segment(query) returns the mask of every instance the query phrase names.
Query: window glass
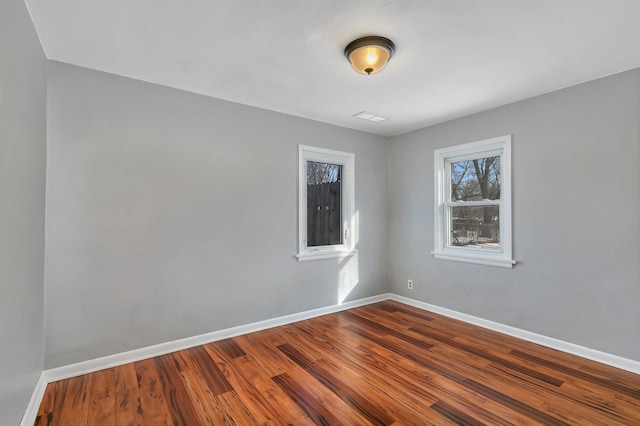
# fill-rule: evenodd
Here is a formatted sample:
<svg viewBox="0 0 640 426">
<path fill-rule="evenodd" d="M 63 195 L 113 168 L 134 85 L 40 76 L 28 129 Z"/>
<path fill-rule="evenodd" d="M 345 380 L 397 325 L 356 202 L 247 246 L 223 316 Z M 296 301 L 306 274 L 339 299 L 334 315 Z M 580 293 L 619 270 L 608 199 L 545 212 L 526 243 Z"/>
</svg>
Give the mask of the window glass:
<svg viewBox="0 0 640 426">
<path fill-rule="evenodd" d="M 493 206 L 456 206 L 450 207 L 451 211 L 450 218 L 450 236 L 449 245 L 470 248 L 495 249 L 500 249 L 499 205 Z"/>
<path fill-rule="evenodd" d="M 299 145 L 298 204 L 298 253 L 296 257 L 300 262 L 353 256 L 357 253 L 356 246 L 358 229 L 355 211 L 355 181 L 354 176 L 355 154 L 318 147 Z"/>
<path fill-rule="evenodd" d="M 342 165 L 321 162 L 307 161 L 307 246 L 311 247 L 316 246 L 335 245 L 343 243 L 342 214 Z"/>
<path fill-rule="evenodd" d="M 492 156 L 483 158 L 454 162 L 450 164 L 451 188 L 451 201 L 469 201 L 492 200 L 500 199 L 500 186 L 501 181 L 500 170 L 500 156 Z"/>
<path fill-rule="evenodd" d="M 511 135 L 498 137 L 434 150 L 434 249 L 432 253 L 436 259 L 455 261 L 510 268 L 517 262 L 512 258 L 511 163 Z"/>
</svg>

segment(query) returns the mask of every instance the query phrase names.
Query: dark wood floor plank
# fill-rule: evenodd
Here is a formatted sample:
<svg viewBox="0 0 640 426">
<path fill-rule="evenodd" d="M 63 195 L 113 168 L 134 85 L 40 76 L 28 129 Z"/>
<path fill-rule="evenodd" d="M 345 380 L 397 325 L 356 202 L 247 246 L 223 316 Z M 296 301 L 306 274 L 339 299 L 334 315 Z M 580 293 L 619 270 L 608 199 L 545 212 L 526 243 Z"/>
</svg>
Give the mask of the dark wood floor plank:
<svg viewBox="0 0 640 426">
<path fill-rule="evenodd" d="M 61 424 L 82 424 L 86 423 L 89 409 L 91 402 L 91 384 L 92 376 L 88 375 L 83 375 L 68 379 L 65 396 L 62 404 L 54 423 Z"/>
<path fill-rule="evenodd" d="M 117 425 L 138 426 L 143 424 L 141 403 L 136 371 L 134 362 L 120 366 L 114 368 L 115 378 L 115 416 Z"/>
<path fill-rule="evenodd" d="M 407 351 L 402 341 L 394 336 L 389 336 L 383 337 L 371 332 L 351 326 L 345 328 L 362 336 L 379 345 L 416 362 L 425 368 L 462 386 L 472 390 L 486 397 L 486 393 L 481 392 L 482 388 L 470 386 L 478 382 L 468 379 L 467 376 L 475 377 L 484 374 L 479 370 L 467 372 L 459 368 L 453 360 L 446 359 L 446 360 L 436 358 L 432 355 L 428 355 Z M 538 397 L 534 394 L 522 394 L 521 397 L 528 397 L 527 403 L 519 402 L 519 405 L 507 405 L 507 407 L 535 420 L 538 418 L 545 418 L 544 413 L 537 413 L 536 406 L 542 403 L 542 400 L 534 400 Z M 504 405 L 504 402 L 508 400 L 504 398 L 496 400 Z M 534 413 L 535 417 L 531 417 Z"/>
<path fill-rule="evenodd" d="M 240 357 L 246 355 L 242 348 L 236 343 L 234 339 L 230 338 L 219 341 L 215 342 L 215 344 L 219 350 L 223 352 L 227 357 L 231 358 L 235 358 Z"/>
<path fill-rule="evenodd" d="M 319 382 L 335 394 L 346 403 L 359 412 L 373 424 L 380 425 L 391 425 L 397 420 L 393 418 L 377 404 L 373 403 L 371 398 L 366 395 L 361 390 L 357 389 L 347 381 L 313 361 L 308 358 L 291 344 L 288 343 L 277 347 L 285 354 Z"/>
<path fill-rule="evenodd" d="M 229 384 L 232 390 L 240 399 L 249 410 L 254 412 L 255 421 L 259 423 L 265 423 L 271 421 L 272 417 L 264 406 L 263 401 L 264 397 L 251 383 L 233 364 L 231 359 L 227 358 L 224 352 L 218 350 L 215 345 L 207 345 L 206 349 L 212 359 Z M 226 404 L 225 400 L 217 399 L 221 403 Z"/>
<path fill-rule="evenodd" d="M 168 425 L 173 424 L 165 398 L 160 379 L 153 359 L 146 359 L 135 363 L 142 413 L 145 424 L 162 425 Z"/>
<path fill-rule="evenodd" d="M 579 400 L 572 398 L 570 394 L 562 391 L 558 388 L 545 382 L 537 380 L 528 375 L 513 370 L 498 364 L 490 364 L 486 366 L 479 364 L 468 356 L 464 360 L 458 359 L 452 363 L 453 356 L 445 351 L 431 350 L 434 361 L 446 368 L 452 368 L 459 366 L 462 370 L 469 371 L 466 377 L 493 389 L 499 389 L 502 393 L 513 397 L 517 395 L 517 400 L 531 408 L 532 412 L 543 405 L 548 401 L 548 409 L 544 409 L 551 413 L 555 412 L 554 408 L 559 407 L 568 414 L 563 416 L 570 424 L 577 424 L 587 414 L 594 423 L 617 425 L 612 417 L 603 416 L 600 410 L 588 407 L 583 399 Z"/>
<path fill-rule="evenodd" d="M 358 326 L 364 327 L 382 336 L 392 336 L 412 345 L 417 349 L 421 349 L 426 350 L 430 349 L 433 345 L 424 339 L 415 337 L 393 327 L 394 325 L 386 326 L 390 324 L 383 325 L 385 321 L 383 320 L 377 322 L 373 320 L 349 311 L 344 311 L 339 313 L 340 315 L 345 317 Z"/>
<path fill-rule="evenodd" d="M 473 331 L 463 336 L 478 341 L 482 341 L 494 348 L 500 347 L 506 354 L 512 350 L 517 349 L 527 353 L 540 356 L 571 368 L 578 368 L 592 361 L 550 348 L 520 339 L 516 339 L 508 335 L 479 327 L 475 327 Z M 446 326 L 444 319 L 440 327 Z"/>
<path fill-rule="evenodd" d="M 479 348 L 462 343 L 455 339 L 446 339 L 432 332 L 424 327 L 416 326 L 409 329 L 424 336 L 455 348 L 461 351 L 487 360 L 493 363 L 499 364 L 532 377 L 536 379 L 550 384 L 557 387 L 563 384 L 562 380 L 531 368 L 529 368 L 521 363 L 515 362 L 503 356 L 499 356 L 484 348 Z"/>
<path fill-rule="evenodd" d="M 429 313 L 424 312 L 419 313 L 415 313 L 410 310 L 406 309 L 401 305 L 389 305 L 385 302 L 381 302 L 364 306 L 352 311 L 375 320 L 379 318 L 386 318 L 396 322 L 400 326 L 405 329 L 413 325 L 418 321 L 421 323 L 427 323 L 436 319 Z"/>
<path fill-rule="evenodd" d="M 431 408 L 455 423 L 455 424 L 465 426 L 482 426 L 485 424 L 483 422 L 461 410 L 443 401 L 439 401 L 431 405 Z"/>
<path fill-rule="evenodd" d="M 303 330 L 307 329 L 306 333 L 299 334 L 294 347 L 292 342 L 278 347 L 286 354 L 337 396 L 368 419 L 371 424 L 393 424 L 399 422 L 405 424 L 448 424 L 447 419 L 423 407 L 436 400 L 423 397 L 418 403 L 400 392 L 396 392 L 397 387 L 380 378 L 351 360 L 349 356 L 340 356 L 340 352 L 347 351 L 337 340 L 330 342 L 326 334 L 322 334 L 322 323 L 314 321 L 313 326 L 306 321 L 295 325 Z M 310 346 L 318 346 L 327 348 L 324 358 L 314 361 L 307 358 L 298 350 L 305 350 Z M 358 383 L 357 388 L 352 387 L 351 383 Z M 370 401 L 377 401 L 373 405 Z"/>
<path fill-rule="evenodd" d="M 236 372 L 236 377 L 241 376 L 244 380 L 243 384 L 235 387 L 245 390 L 253 390 L 249 398 L 237 391 L 238 396 L 245 401 L 252 412 L 263 412 L 267 415 L 264 421 L 257 419 L 265 424 L 269 422 L 276 424 L 297 424 L 304 425 L 313 423 L 305 417 L 304 413 L 296 403 L 284 393 L 282 389 L 272 380 L 268 370 L 263 369 L 257 359 L 262 355 L 258 350 L 252 355 L 252 351 L 246 352 L 244 356 L 234 357 L 227 351 L 218 348 L 218 354 L 228 367 Z"/>
<path fill-rule="evenodd" d="M 194 348 L 189 349 L 188 353 L 194 365 L 203 377 L 214 395 L 219 395 L 233 390 L 232 386 L 213 360 L 204 346 L 199 346 Z M 210 345 L 220 348 L 221 346 L 216 343 Z M 221 350 L 226 353 L 226 349 Z"/>
<path fill-rule="evenodd" d="M 386 301 L 371 305 L 371 306 L 378 308 L 383 307 L 389 312 L 399 312 L 410 315 L 423 321 L 432 321 L 436 319 L 437 315 L 408 305 L 393 301 Z"/>
<path fill-rule="evenodd" d="M 613 416 L 626 416 L 630 419 L 635 418 L 640 411 L 640 401 L 624 395 L 617 394 L 609 390 L 600 389 L 588 383 L 567 381 L 563 386 L 561 390 L 563 396 L 569 397 L 578 402 L 599 411 L 605 411 L 609 413 Z"/>
<path fill-rule="evenodd" d="M 545 425 L 560 426 L 565 426 L 569 424 L 561 420 L 545 413 L 510 396 L 470 379 L 465 379 L 466 386 L 487 397 L 523 414 L 528 417 Z"/>
<path fill-rule="evenodd" d="M 229 416 L 220 405 L 215 395 L 210 389 L 206 379 L 201 376 L 199 371 L 195 368 L 180 372 L 185 388 L 191 399 L 198 417 L 198 425 L 205 425 L 235 424 L 235 420 L 229 417 Z"/>
<path fill-rule="evenodd" d="M 306 372 L 298 365 L 280 351 L 277 347 L 290 341 L 292 334 L 288 333 L 275 334 L 270 330 L 266 330 L 265 337 L 261 345 L 253 345 L 244 349 L 262 365 L 265 363 L 275 363 L 285 370 L 290 380 L 297 382 L 296 389 L 303 390 L 310 395 L 313 394 L 316 400 L 314 403 L 323 405 L 317 409 L 321 412 L 327 410 L 339 417 L 343 421 L 338 424 L 369 424 L 368 421 L 328 389 L 321 386 Z M 266 353 L 268 360 L 262 358 Z M 326 317 L 322 317 L 320 321 L 326 320 Z M 313 360 L 306 358 L 308 362 L 313 362 Z M 282 373 L 271 377 L 275 377 L 286 373 Z M 264 348 L 270 349 L 265 353 Z M 257 339 L 252 343 L 258 343 Z M 284 384 L 280 381 L 280 385 Z"/>
<path fill-rule="evenodd" d="M 422 388 L 438 399 L 459 407 L 479 418 L 485 418 L 487 424 L 530 424 L 531 420 L 520 414 L 465 387 L 461 387 L 455 382 L 428 369 L 415 361 L 391 351 L 374 343 L 363 342 L 359 349 L 366 354 L 370 354 L 371 362 L 387 362 L 388 374 L 395 374 L 405 379 L 414 381 L 416 385 Z"/>
<path fill-rule="evenodd" d="M 363 345 L 367 342 L 351 333 L 341 333 L 340 338 L 333 339 L 330 344 L 318 342 L 315 342 L 319 345 L 327 344 L 327 349 L 332 349 L 327 354 L 327 359 L 336 363 L 341 363 L 350 368 L 358 374 L 364 377 L 368 375 L 372 375 L 379 376 L 382 381 L 388 386 L 397 388 L 405 391 L 416 398 L 423 403 L 432 403 L 437 401 L 437 398 L 427 392 L 425 387 L 415 386 L 413 380 L 408 380 L 396 374 L 390 374 L 396 369 L 396 364 L 388 359 L 375 355 L 363 349 Z"/>
<path fill-rule="evenodd" d="M 36 418 L 35 425 L 37 426 L 48 425 L 52 423 L 53 419 L 53 414 L 55 410 L 54 403 L 55 403 L 56 383 L 60 382 L 49 383 L 46 387 L 45 392 L 37 413 Z"/>
<path fill-rule="evenodd" d="M 238 396 L 234 390 L 223 394 L 215 396 L 215 397 L 223 411 L 228 414 L 229 418 L 233 419 L 234 424 L 241 426 L 244 425 L 253 425 L 260 424 L 263 422 L 258 422 L 255 417 L 257 413 L 251 413 L 247 407 Z"/>
<path fill-rule="evenodd" d="M 270 330 L 264 330 L 264 336 L 257 333 L 253 333 L 243 336 L 236 337 L 236 339 L 240 347 L 254 358 L 267 373 L 271 377 L 283 374 L 295 367 L 294 363 L 277 349 L 277 345 L 286 343 L 286 339 L 282 339 Z"/>
<path fill-rule="evenodd" d="M 193 404 L 182 380 L 180 373 L 188 369 L 188 364 L 183 360 L 189 356 L 184 351 L 174 353 L 155 357 L 154 360 L 165 398 L 171 417 L 175 425 L 190 425 L 197 424 L 198 418 Z"/>
<path fill-rule="evenodd" d="M 595 375 L 593 375 L 586 373 L 582 370 L 577 370 L 566 367 L 563 365 L 517 350 L 512 350 L 511 354 L 517 357 L 530 361 L 539 365 L 542 365 L 569 375 L 610 389 L 616 392 L 624 394 L 636 399 L 640 399 L 640 384 L 634 387 L 630 387 L 612 380 L 608 380 Z"/>
<path fill-rule="evenodd" d="M 378 401 L 385 401 L 384 405 L 394 418 L 408 424 L 443 424 L 447 423 L 447 419 L 436 412 L 424 409 L 424 405 L 430 405 L 438 401 L 438 399 L 410 381 L 401 378 L 389 371 L 391 366 L 376 362 L 368 362 L 373 359 L 356 349 L 361 341 L 348 334 L 343 333 L 342 338 L 338 338 L 333 328 L 317 320 L 314 324 L 302 322 L 295 325 L 300 328 L 307 330 L 309 336 L 296 343 L 301 344 L 306 340 L 326 350 L 325 358 L 316 362 L 326 368 L 333 370 L 335 375 L 341 377 L 344 382 L 346 375 L 359 379 L 359 389 L 365 394 Z M 420 412 L 419 416 L 413 415 Z"/>
<path fill-rule="evenodd" d="M 47 416 L 50 420 L 50 424 L 60 424 L 60 418 L 63 413 L 63 408 L 65 404 L 65 399 L 67 395 L 67 390 L 72 380 L 68 379 L 55 382 L 53 388 L 53 407 L 51 413 Z"/>
<path fill-rule="evenodd" d="M 53 413 L 51 412 L 44 412 L 42 413 L 38 413 L 34 422 L 34 426 L 50 426 L 54 424 L 53 421 Z"/>
<path fill-rule="evenodd" d="M 519 395 L 525 391 L 531 394 L 538 394 L 543 399 L 543 403 L 550 412 L 560 412 L 565 411 L 571 414 L 564 414 L 563 418 L 572 419 L 572 422 L 578 422 L 587 415 L 594 422 L 611 425 L 633 423 L 633 418 L 637 416 L 640 407 L 629 405 L 627 401 L 621 400 L 615 394 L 594 390 L 592 386 L 580 388 L 569 382 L 565 382 L 560 389 L 529 380 L 527 376 L 518 377 L 518 373 L 506 369 L 499 365 L 491 365 L 486 371 L 491 374 L 499 373 L 497 383 L 508 383 L 508 385 L 502 385 L 498 387 L 504 390 L 513 389 L 512 382 L 518 378 L 522 379 L 512 393 Z M 526 400 L 519 396 L 522 401 Z"/>
<path fill-rule="evenodd" d="M 310 420 L 305 417 L 298 404 L 285 394 L 279 386 L 273 381 L 271 376 L 268 376 L 253 357 L 249 356 L 237 358 L 232 361 L 233 365 L 245 378 L 257 392 L 257 399 L 268 413 L 275 424 L 292 424 L 309 425 L 313 424 Z"/>
<path fill-rule="evenodd" d="M 271 378 L 301 410 L 307 418 L 315 424 L 324 425 L 340 424 L 341 423 L 335 415 L 322 404 L 317 401 L 316 395 L 309 392 L 301 385 L 300 381 L 293 380 L 289 374 L 285 373 L 281 375 Z"/>
<path fill-rule="evenodd" d="M 242 425 L 327 424 L 364 425 L 375 424 L 396 425 L 542 425 L 640 425 L 640 376 L 571 355 L 394 301 L 385 301 L 233 338 L 49 384 L 37 414 L 35 425 Z"/>
<path fill-rule="evenodd" d="M 317 369 L 325 376 L 339 377 L 342 382 L 352 384 L 352 388 L 365 398 L 369 400 L 374 401 L 386 418 L 392 419 L 391 424 L 399 423 L 404 424 L 433 424 L 442 425 L 450 423 L 446 418 L 426 407 L 431 405 L 430 399 L 421 400 L 410 398 L 399 388 L 390 386 L 384 381 L 371 374 L 360 375 L 361 370 L 356 368 L 351 364 L 344 363 L 339 361 L 333 362 L 327 359 L 323 359 L 316 362 Z"/>
<path fill-rule="evenodd" d="M 304 333 L 301 329 L 297 327 L 293 324 L 289 324 L 272 330 L 281 337 L 285 342 L 285 344 L 296 344 Z M 323 352 L 316 348 L 311 346 L 307 346 L 304 348 L 299 348 L 298 351 L 302 355 L 312 361 L 314 361 L 323 358 Z"/>
<path fill-rule="evenodd" d="M 473 357 L 455 357 L 456 349 L 446 346 L 441 348 L 437 346 L 430 351 L 433 361 L 444 368 L 454 368 L 458 367 L 463 371 L 467 371 L 466 377 L 495 389 L 500 389 L 501 392 L 511 396 L 516 395 L 518 400 L 532 408 L 541 406 L 548 400 L 552 409 L 557 406 L 563 407 L 571 415 L 565 416 L 575 422 L 579 422 L 580 416 L 584 416 L 584 412 L 587 407 L 583 399 L 572 398 L 571 394 L 560 390 L 555 386 L 500 364 L 492 363 L 488 365 L 477 362 Z M 601 415 L 600 410 L 589 409 L 591 420 L 606 424 L 607 419 Z"/>
<path fill-rule="evenodd" d="M 474 342 L 478 345 L 485 345 L 495 352 L 497 348 L 504 349 L 502 356 L 510 357 L 513 362 L 520 363 L 544 374 L 552 375 L 563 381 L 570 381 L 575 382 L 578 377 L 585 378 L 585 375 L 579 373 L 588 365 L 594 366 L 596 372 L 604 366 L 586 359 L 573 356 L 559 351 L 509 337 L 503 334 L 477 328 L 472 333 L 454 337 L 458 342 Z M 599 371 L 616 372 L 610 377 L 600 377 L 610 382 L 613 386 L 616 382 L 615 378 L 619 379 L 619 384 L 633 389 L 633 379 L 635 378 L 637 384 L 637 376 L 632 373 L 606 366 L 605 370 Z M 523 357 L 514 357 L 511 351 L 527 354 L 541 358 L 548 362 L 543 364 L 533 362 Z M 581 383 L 590 387 L 599 385 L 594 381 L 585 380 Z M 615 399 L 626 398 L 626 396 L 618 394 Z M 424 324 L 420 327 L 431 327 L 433 323 Z M 624 382 L 623 377 L 631 379 Z M 599 376 L 595 372 L 593 376 Z M 576 370 L 578 374 L 573 374 Z"/>
<path fill-rule="evenodd" d="M 90 393 L 90 403 L 87 415 L 78 412 L 78 415 L 69 422 L 64 421 L 60 424 L 64 424 L 83 425 L 81 424 L 111 426 L 116 424 L 115 409 L 115 373 L 113 367 L 93 373 L 90 378 L 91 382 Z"/>
<path fill-rule="evenodd" d="M 351 407 L 329 390 L 323 387 L 318 387 L 318 382 L 304 370 L 297 368 L 287 373 L 271 378 L 300 408 L 310 420 L 319 425 L 327 424 L 332 425 L 370 425 L 371 423 L 356 410 Z"/>
<path fill-rule="evenodd" d="M 628 386 L 632 388 L 636 388 L 640 387 L 640 383 L 638 383 L 638 374 L 601 364 L 594 361 L 565 354 L 573 358 L 576 358 L 581 361 L 578 369 L 588 374 Z M 542 354 L 538 356 L 545 356 Z"/>
<path fill-rule="evenodd" d="M 211 355 L 212 360 L 217 363 L 239 398 L 256 418 L 257 422 L 261 424 L 273 423 L 278 424 L 288 424 L 297 419 L 301 424 L 305 424 L 304 415 L 293 401 L 285 395 L 279 387 L 272 381 L 268 371 L 262 369 L 255 359 L 247 354 L 243 356 L 231 358 L 229 353 L 216 345 L 208 345 L 207 350 Z"/>
</svg>

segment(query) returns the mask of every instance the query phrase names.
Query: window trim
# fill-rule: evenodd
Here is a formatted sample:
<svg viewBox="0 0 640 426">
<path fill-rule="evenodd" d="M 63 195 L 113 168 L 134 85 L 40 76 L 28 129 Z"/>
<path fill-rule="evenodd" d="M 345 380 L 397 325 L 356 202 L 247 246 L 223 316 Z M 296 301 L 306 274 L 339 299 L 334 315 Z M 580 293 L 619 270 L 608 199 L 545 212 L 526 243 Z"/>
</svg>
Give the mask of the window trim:
<svg viewBox="0 0 640 426">
<path fill-rule="evenodd" d="M 334 150 L 303 145 L 299 145 L 298 174 L 298 252 L 296 256 L 299 262 L 305 261 L 347 257 L 352 256 L 358 251 L 353 247 L 356 239 L 355 208 L 355 154 Z M 306 247 L 307 231 L 307 161 L 325 162 L 342 166 L 342 196 L 341 203 L 342 215 L 343 243 L 334 245 Z"/>
<path fill-rule="evenodd" d="M 499 137 L 434 150 L 434 251 L 430 253 L 437 259 L 456 261 L 508 268 L 512 268 L 516 261 L 512 259 L 512 198 L 511 175 L 511 134 Z M 446 211 L 446 198 L 449 193 L 450 177 L 446 166 L 452 162 L 478 158 L 500 155 L 501 178 L 500 199 L 498 203 L 494 200 L 487 202 L 468 202 L 464 205 L 480 204 L 485 205 L 494 204 L 499 205 L 500 223 L 500 236 L 501 250 L 496 250 L 447 246 L 447 235 L 449 228 Z"/>
</svg>

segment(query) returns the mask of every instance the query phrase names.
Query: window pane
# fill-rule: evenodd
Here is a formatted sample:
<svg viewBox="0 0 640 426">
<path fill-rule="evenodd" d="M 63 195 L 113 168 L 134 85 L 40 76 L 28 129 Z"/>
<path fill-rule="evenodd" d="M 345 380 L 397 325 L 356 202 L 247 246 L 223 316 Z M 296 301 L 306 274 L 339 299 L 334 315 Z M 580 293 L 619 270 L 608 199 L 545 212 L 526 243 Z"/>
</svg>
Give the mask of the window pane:
<svg viewBox="0 0 640 426">
<path fill-rule="evenodd" d="M 450 207 L 450 229 L 449 246 L 462 246 L 470 248 L 496 249 L 500 249 L 499 206 L 487 206 L 459 207 Z"/>
<path fill-rule="evenodd" d="M 500 199 L 501 182 L 500 169 L 500 156 L 495 156 L 471 160 L 456 162 L 450 164 L 451 170 L 451 201 L 468 201 L 493 200 Z"/>
<path fill-rule="evenodd" d="M 342 220 L 342 178 L 342 166 L 328 163 L 308 161 L 307 166 L 307 247 L 315 246 L 336 245 L 343 243 Z"/>
</svg>

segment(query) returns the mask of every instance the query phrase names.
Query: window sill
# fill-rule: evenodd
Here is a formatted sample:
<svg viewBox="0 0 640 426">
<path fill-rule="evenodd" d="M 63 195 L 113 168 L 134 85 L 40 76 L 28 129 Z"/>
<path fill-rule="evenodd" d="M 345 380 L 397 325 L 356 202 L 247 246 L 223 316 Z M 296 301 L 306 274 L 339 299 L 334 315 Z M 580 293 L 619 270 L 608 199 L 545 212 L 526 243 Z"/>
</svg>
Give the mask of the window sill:
<svg viewBox="0 0 640 426">
<path fill-rule="evenodd" d="M 516 260 L 499 257 L 474 254 L 463 254 L 443 252 L 435 252 L 431 252 L 435 259 L 455 261 L 469 263 L 491 266 L 506 268 L 512 268 L 517 262 Z"/>
<path fill-rule="evenodd" d="M 344 258 L 354 256 L 357 252 L 357 250 L 317 250 L 319 251 L 307 252 L 302 253 L 295 255 L 299 262 L 319 260 L 337 258 Z"/>
</svg>

